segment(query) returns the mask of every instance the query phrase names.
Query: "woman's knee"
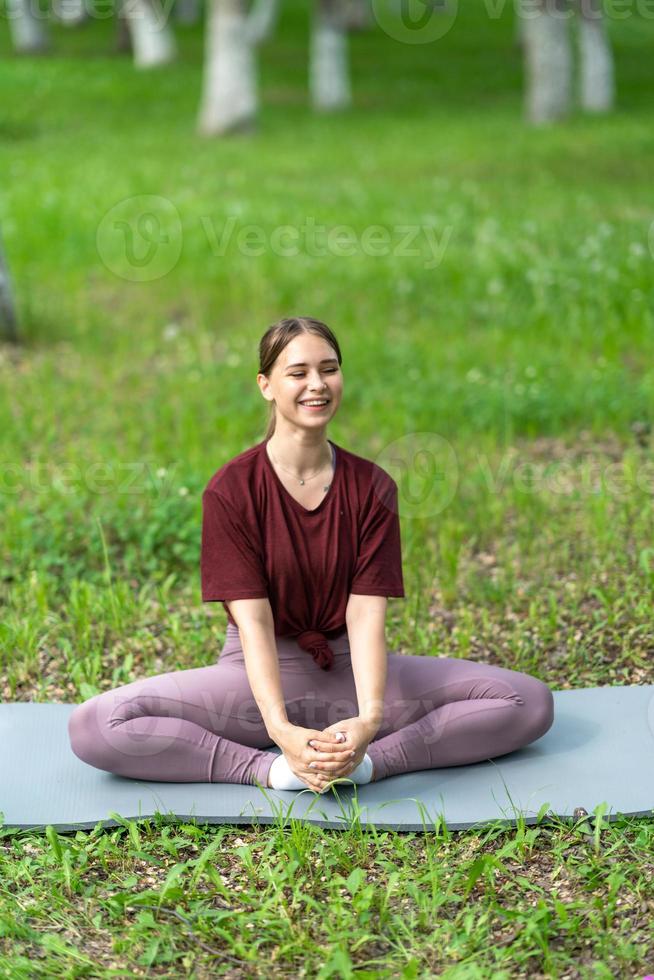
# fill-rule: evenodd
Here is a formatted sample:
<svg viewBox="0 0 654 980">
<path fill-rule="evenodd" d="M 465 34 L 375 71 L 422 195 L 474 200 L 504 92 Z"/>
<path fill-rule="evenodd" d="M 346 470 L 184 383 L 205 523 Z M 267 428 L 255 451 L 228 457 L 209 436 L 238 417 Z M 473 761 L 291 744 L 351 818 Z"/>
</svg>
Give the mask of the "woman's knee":
<svg viewBox="0 0 654 980">
<path fill-rule="evenodd" d="M 554 719 L 554 700 L 552 692 L 546 683 L 532 677 L 533 689 L 526 701 L 525 706 L 526 710 L 525 714 L 528 720 L 530 742 L 543 736 L 552 726 Z"/>
<path fill-rule="evenodd" d="M 107 758 L 107 745 L 102 735 L 98 717 L 98 700 L 102 695 L 97 695 L 77 705 L 71 713 L 68 720 L 68 732 L 70 744 L 73 752 L 82 761 L 97 768 L 108 769 L 111 761 Z"/>
</svg>

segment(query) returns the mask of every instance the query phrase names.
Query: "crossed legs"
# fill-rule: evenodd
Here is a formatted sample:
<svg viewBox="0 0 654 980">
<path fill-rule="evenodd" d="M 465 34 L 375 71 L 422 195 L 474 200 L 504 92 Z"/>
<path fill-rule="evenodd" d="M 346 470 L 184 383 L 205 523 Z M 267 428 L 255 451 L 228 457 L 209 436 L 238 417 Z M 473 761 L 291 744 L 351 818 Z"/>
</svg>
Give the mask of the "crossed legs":
<svg viewBox="0 0 654 980">
<path fill-rule="evenodd" d="M 184 782 L 224 782 L 268 785 L 268 772 L 276 756 L 248 682 L 244 666 L 221 662 L 210 666 L 155 675 L 100 694 L 78 705 L 70 715 L 68 728 L 72 749 L 79 758 L 95 767 L 123 776 L 145 780 Z M 383 718 L 379 731 L 367 750 L 373 762 L 375 781 L 404 772 L 469 764 L 513 752 L 542 736 L 553 725 L 553 695 L 545 683 L 525 673 L 457 658 L 389 654 Z M 356 688 L 349 658 L 339 658 L 338 669 L 324 673 L 310 661 L 306 671 L 281 672 L 288 717 L 292 723 L 320 730 L 357 712 Z"/>
</svg>

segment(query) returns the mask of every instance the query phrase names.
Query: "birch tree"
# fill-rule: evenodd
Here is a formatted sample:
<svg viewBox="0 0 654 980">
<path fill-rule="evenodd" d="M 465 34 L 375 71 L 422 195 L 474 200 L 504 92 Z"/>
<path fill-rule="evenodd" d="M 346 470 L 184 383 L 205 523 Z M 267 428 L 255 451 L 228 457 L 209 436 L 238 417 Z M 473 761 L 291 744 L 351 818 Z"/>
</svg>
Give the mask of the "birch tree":
<svg viewBox="0 0 654 980">
<path fill-rule="evenodd" d="M 536 125 L 558 119 L 570 113 L 573 102 L 573 27 L 577 26 L 577 42 L 579 61 L 579 104 L 584 111 L 601 112 L 610 110 L 614 103 L 614 74 L 612 53 L 606 30 L 601 0 L 537 0 L 532 5 L 519 7 L 525 60 L 526 88 L 525 100 L 527 118 Z"/>
<path fill-rule="evenodd" d="M 279 0 L 255 0 L 247 17 L 247 33 L 249 41 L 255 45 L 263 43 L 272 36 L 279 14 Z"/>
<path fill-rule="evenodd" d="M 331 110 L 348 106 L 351 102 L 351 97 L 347 50 L 346 12 L 341 0 L 314 0 L 310 48 L 310 60 L 309 69 L 311 101 L 314 107 L 321 110 Z"/>
<path fill-rule="evenodd" d="M 63 24 L 70 27 L 74 27 L 83 23 L 89 19 L 89 12 L 85 4 L 85 0 L 53 0 L 52 7 L 53 15 Z"/>
<path fill-rule="evenodd" d="M 9 29 L 14 49 L 20 53 L 35 53 L 44 51 L 49 48 L 49 33 L 43 13 L 33 6 L 33 0 L 7 0 L 6 9 Z"/>
<path fill-rule="evenodd" d="M 167 12 L 158 0 L 119 0 L 118 15 L 124 18 L 128 28 L 136 67 L 145 69 L 169 63 L 177 57 L 177 50 L 175 38 L 167 19 Z"/>
<path fill-rule="evenodd" d="M 615 99 L 614 65 L 611 47 L 607 36 L 605 20 L 603 16 L 601 0 L 580 0 L 579 35 L 580 65 L 580 103 L 582 108 L 590 112 L 604 112 L 613 108 Z"/>
<path fill-rule="evenodd" d="M 258 0 L 249 14 L 245 0 L 208 0 L 203 87 L 198 122 L 199 131 L 205 135 L 218 135 L 254 126 L 258 110 L 256 46 L 269 36 L 278 14 L 278 0 Z M 347 9 L 344 5 L 345 0 L 314 0 L 312 11 L 309 63 L 309 89 L 312 106 L 322 110 L 335 110 L 349 105 L 351 101 L 349 70 L 347 52 Z"/>
<path fill-rule="evenodd" d="M 205 55 L 202 98 L 199 119 L 199 131 L 205 135 L 217 135 L 244 128 L 251 128 L 257 115 L 258 103 L 256 68 L 253 47 L 247 28 L 247 12 L 244 0 L 208 0 L 205 39 Z"/>
</svg>

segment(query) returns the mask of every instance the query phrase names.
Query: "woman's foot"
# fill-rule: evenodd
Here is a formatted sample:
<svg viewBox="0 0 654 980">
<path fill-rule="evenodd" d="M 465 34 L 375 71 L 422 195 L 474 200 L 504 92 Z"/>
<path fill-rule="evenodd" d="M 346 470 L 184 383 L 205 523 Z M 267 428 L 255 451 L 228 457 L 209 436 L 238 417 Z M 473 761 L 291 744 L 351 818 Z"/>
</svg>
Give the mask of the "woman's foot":
<svg viewBox="0 0 654 980">
<path fill-rule="evenodd" d="M 370 761 L 370 771 L 371 773 L 370 778 L 370 782 L 374 784 L 375 778 L 375 765 L 371 758 Z M 273 786 L 271 779 L 272 765 L 268 771 L 268 780 L 266 784 L 270 790 Z"/>
<path fill-rule="evenodd" d="M 269 771 L 268 780 L 270 787 L 279 790 L 298 790 L 306 788 L 306 784 L 296 775 L 290 767 L 284 755 L 281 754 L 276 757 L 271 766 Z"/>
</svg>

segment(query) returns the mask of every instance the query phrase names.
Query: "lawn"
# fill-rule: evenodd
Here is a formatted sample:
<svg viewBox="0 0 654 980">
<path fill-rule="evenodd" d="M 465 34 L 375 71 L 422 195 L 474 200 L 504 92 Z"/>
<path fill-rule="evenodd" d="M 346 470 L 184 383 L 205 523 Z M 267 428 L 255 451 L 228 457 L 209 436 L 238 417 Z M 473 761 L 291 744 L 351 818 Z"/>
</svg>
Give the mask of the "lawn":
<svg viewBox="0 0 654 980">
<path fill-rule="evenodd" d="M 465 6 L 444 38 L 432 45 L 400 44 L 377 29 L 351 37 L 354 107 L 335 116 L 313 114 L 306 103 L 307 14 L 297 0 L 284 6 L 277 35 L 260 52 L 261 113 L 256 133 L 209 141 L 194 132 L 201 82 L 202 28 L 176 27 L 181 57 L 174 65 L 142 73 L 114 49 L 113 23 L 99 18 L 77 31 L 54 27 L 54 53 L 36 58 L 13 55 L 4 18 L 0 25 L 0 167 L 5 177 L 0 224 L 14 284 L 24 342 L 0 347 L 0 643 L 4 700 L 76 702 L 142 676 L 216 662 L 227 622 L 221 605 L 200 603 L 199 564 L 201 490 L 221 464 L 264 437 L 267 406 L 256 387 L 258 341 L 268 325 L 283 315 L 314 315 L 330 324 L 343 348 L 344 399 L 328 435 L 338 444 L 382 464 L 421 433 L 448 464 L 446 495 L 430 495 L 418 468 L 402 477 L 400 503 L 406 599 L 389 599 L 388 650 L 473 659 L 531 673 L 554 689 L 654 683 L 653 592 L 654 241 L 652 21 L 635 14 L 609 22 L 617 61 L 618 107 L 610 117 L 574 116 L 552 128 L 529 129 L 522 120 L 522 71 L 510 4 L 497 19 L 480 3 Z M 269 827 L 203 826 L 154 819 L 69 835 L 0 829 L 0 975 L 13 978 L 106 976 L 446 977 L 641 977 L 654 971 L 654 820 L 599 816 L 573 825 L 546 818 L 535 825 L 399 834 L 352 826 L 335 832 L 288 819 Z M 159 219 L 153 237 L 169 243 L 150 266 L 127 262 L 113 229 L 142 206 L 146 196 Z M 294 228 L 298 249 L 280 246 L 283 226 Z"/>
</svg>

